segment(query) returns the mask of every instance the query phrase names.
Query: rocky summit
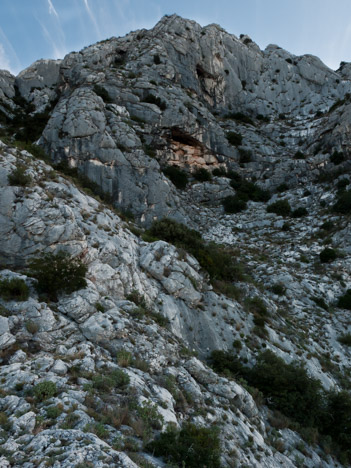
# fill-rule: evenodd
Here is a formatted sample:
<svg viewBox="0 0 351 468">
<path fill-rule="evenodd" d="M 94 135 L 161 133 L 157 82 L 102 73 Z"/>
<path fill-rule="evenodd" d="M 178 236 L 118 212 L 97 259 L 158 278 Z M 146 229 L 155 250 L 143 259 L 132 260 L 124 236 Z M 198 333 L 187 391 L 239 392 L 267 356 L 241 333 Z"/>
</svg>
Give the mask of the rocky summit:
<svg viewBox="0 0 351 468">
<path fill-rule="evenodd" d="M 183 467 L 189 468 L 300 467 L 317 468 L 351 466 L 351 161 L 351 64 L 342 62 L 336 72 L 311 55 L 296 56 L 274 44 L 262 51 L 248 35 L 234 36 L 215 23 L 205 27 L 174 15 L 163 17 L 152 30 L 137 30 L 124 37 L 113 37 L 66 56 L 63 60 L 39 60 L 15 77 L 3 69 L 0 78 L 0 466 L 32 468 Z"/>
</svg>

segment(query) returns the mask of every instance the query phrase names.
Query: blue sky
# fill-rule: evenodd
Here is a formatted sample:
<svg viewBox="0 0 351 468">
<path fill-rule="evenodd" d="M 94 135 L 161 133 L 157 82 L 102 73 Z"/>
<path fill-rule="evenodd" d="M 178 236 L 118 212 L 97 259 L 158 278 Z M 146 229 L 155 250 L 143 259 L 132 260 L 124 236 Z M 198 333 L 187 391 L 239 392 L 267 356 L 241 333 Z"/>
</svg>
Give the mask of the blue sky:
<svg viewBox="0 0 351 468">
<path fill-rule="evenodd" d="M 327 65 L 334 69 L 338 68 L 340 61 L 351 61 L 351 0 L 179 0 L 175 1 L 157 0 L 0 0 L 0 69 L 7 69 L 16 74 L 36 60 L 42 58 L 61 58 L 68 52 L 80 49 L 97 41 L 113 36 L 122 36 L 132 30 L 143 28 L 150 28 L 165 14 L 176 13 L 205 25 L 211 23 L 218 23 L 229 32 L 239 36 L 242 32 L 248 35 L 264 49 L 269 43 L 275 43 L 297 55 L 309 53 L 319 56 Z"/>
</svg>

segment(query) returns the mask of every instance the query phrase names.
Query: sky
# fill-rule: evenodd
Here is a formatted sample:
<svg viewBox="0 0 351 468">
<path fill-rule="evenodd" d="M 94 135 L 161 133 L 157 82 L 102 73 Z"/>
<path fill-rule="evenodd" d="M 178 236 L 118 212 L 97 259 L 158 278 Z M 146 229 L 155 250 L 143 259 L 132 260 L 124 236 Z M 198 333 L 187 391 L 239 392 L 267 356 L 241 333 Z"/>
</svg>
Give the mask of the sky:
<svg viewBox="0 0 351 468">
<path fill-rule="evenodd" d="M 181 16 L 195 20 L 203 26 L 212 23 L 219 24 L 230 33 L 237 35 L 247 34 L 263 49 L 270 43 L 277 44 L 295 55 L 310 54 L 316 55 L 332 69 L 337 69 L 341 61 L 351 61 L 351 0 L 154 0 L 0 0 L 0 69 L 10 70 L 13 74 L 17 74 L 36 60 L 43 58 L 57 59 L 72 51 L 77 51 L 100 40 L 115 36 L 123 36 L 133 30 L 144 28 L 152 28 L 163 15 L 176 13 Z"/>
</svg>

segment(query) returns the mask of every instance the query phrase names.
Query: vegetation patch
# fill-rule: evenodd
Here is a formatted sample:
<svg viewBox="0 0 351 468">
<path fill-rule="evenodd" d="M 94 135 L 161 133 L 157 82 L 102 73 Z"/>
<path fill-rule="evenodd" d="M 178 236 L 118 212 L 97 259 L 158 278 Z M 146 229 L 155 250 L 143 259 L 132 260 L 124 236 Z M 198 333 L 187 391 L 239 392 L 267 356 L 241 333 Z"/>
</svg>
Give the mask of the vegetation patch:
<svg viewBox="0 0 351 468">
<path fill-rule="evenodd" d="M 319 255 L 321 263 L 329 263 L 333 261 L 338 257 L 337 252 L 335 249 L 331 248 L 325 248 L 325 249 L 321 251 Z"/>
<path fill-rule="evenodd" d="M 23 279 L 15 278 L 0 280 L 0 295 L 4 300 L 11 301 L 9 300 L 23 301 L 27 300 L 29 296 L 29 289 L 27 285 Z"/>
<path fill-rule="evenodd" d="M 267 212 L 270 213 L 274 213 L 278 215 L 286 217 L 286 216 L 290 216 L 291 212 L 291 207 L 288 201 L 286 200 L 279 200 L 267 206 Z"/>
<path fill-rule="evenodd" d="M 8 180 L 10 185 L 15 186 L 21 186 L 23 187 L 28 185 L 31 183 L 32 179 L 30 175 L 26 173 L 27 168 L 23 165 L 22 164 L 18 164 L 14 170 L 8 175 Z"/>
<path fill-rule="evenodd" d="M 204 182 L 209 181 L 212 179 L 212 175 L 211 172 L 210 172 L 204 168 L 200 168 L 195 171 L 192 174 L 194 178 L 200 182 Z"/>
<path fill-rule="evenodd" d="M 33 392 L 34 396 L 38 399 L 36 400 L 42 401 L 50 398 L 56 395 L 57 393 L 57 388 L 55 383 L 50 381 L 44 381 L 40 383 L 39 383 L 34 387 Z"/>
<path fill-rule="evenodd" d="M 152 94 L 149 94 L 143 98 L 142 101 L 147 103 L 154 104 L 159 107 L 162 111 L 166 110 L 167 106 L 166 102 L 161 99 L 161 98 L 156 96 Z"/>
<path fill-rule="evenodd" d="M 170 219 L 164 218 L 164 219 L 154 222 L 150 229 L 146 231 L 147 239 L 151 241 L 161 239 L 187 251 L 195 257 L 203 268 L 208 272 L 212 280 L 221 280 L 230 282 L 237 281 L 243 281 L 247 278 L 241 264 L 236 260 L 233 249 L 220 246 L 213 243 L 206 244 L 198 232 L 182 224 Z"/>
<path fill-rule="evenodd" d="M 243 138 L 241 134 L 233 131 L 229 131 L 228 133 L 227 131 L 226 137 L 229 143 L 234 146 L 240 146 L 242 143 Z"/>
<path fill-rule="evenodd" d="M 188 177 L 186 172 L 176 166 L 169 166 L 164 169 L 163 168 L 163 172 L 171 181 L 177 188 L 182 190 L 185 189 L 188 182 Z"/>
<path fill-rule="evenodd" d="M 160 434 L 158 438 L 147 445 L 146 449 L 157 456 L 161 456 L 171 465 L 177 467 L 197 468 L 201 467 L 212 468 L 220 468 L 220 442 L 217 429 L 213 427 L 210 428 L 198 427 L 194 424 L 186 423 L 179 431 L 173 427 L 168 427 L 167 431 Z"/>
<path fill-rule="evenodd" d="M 74 258 L 63 252 L 56 253 L 58 254 L 48 253 L 44 254 L 39 258 L 32 260 L 29 266 L 30 275 L 37 280 L 35 287 L 39 294 L 46 294 L 52 301 L 57 301 L 58 295 L 62 293 L 69 294 L 86 286 L 85 275 L 87 271 L 87 267 L 79 258 Z"/>
</svg>

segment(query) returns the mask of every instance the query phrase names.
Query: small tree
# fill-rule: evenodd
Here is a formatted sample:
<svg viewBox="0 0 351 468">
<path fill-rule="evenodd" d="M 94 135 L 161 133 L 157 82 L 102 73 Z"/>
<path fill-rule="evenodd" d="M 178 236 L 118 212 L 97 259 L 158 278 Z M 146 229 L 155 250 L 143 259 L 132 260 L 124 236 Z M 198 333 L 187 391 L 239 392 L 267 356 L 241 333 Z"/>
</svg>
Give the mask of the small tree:
<svg viewBox="0 0 351 468">
<path fill-rule="evenodd" d="M 56 254 L 50 253 L 44 254 L 39 258 L 32 261 L 29 266 L 31 276 L 37 279 L 36 290 L 40 293 L 46 294 L 51 300 L 56 301 L 58 294 L 63 293 L 69 294 L 86 286 L 85 275 L 87 271 L 87 266 L 83 264 L 81 260 L 71 257 L 66 253 L 60 252 Z"/>
</svg>

